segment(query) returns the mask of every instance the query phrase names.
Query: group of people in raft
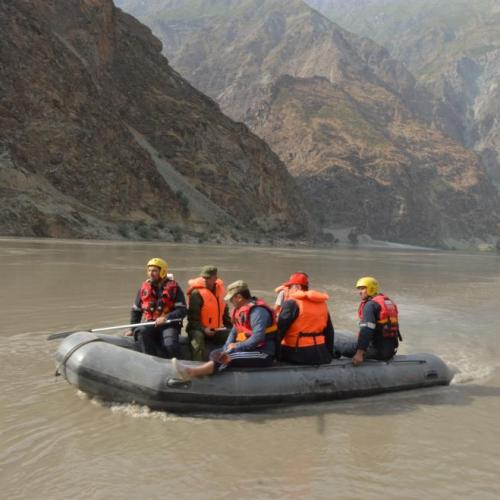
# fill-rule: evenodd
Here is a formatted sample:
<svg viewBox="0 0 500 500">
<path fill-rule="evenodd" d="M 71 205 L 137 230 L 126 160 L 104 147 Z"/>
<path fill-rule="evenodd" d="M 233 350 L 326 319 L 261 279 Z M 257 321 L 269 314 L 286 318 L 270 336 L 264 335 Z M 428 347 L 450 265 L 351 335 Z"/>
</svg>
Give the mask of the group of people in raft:
<svg viewBox="0 0 500 500">
<path fill-rule="evenodd" d="M 125 333 L 134 337 L 140 350 L 145 353 L 170 358 L 180 378 L 184 380 L 217 373 L 227 368 L 256 367 L 269 367 L 277 360 L 294 364 L 317 365 L 330 363 L 334 357 L 346 356 L 351 358 L 354 365 L 360 365 L 367 358 L 387 361 L 395 355 L 400 338 L 397 306 L 390 298 L 380 292 L 377 280 L 372 277 L 361 277 L 356 284 L 361 300 L 358 311 L 359 321 L 359 333 L 356 341 L 345 343 L 340 348 L 334 345 L 334 329 L 327 305 L 328 295 L 309 288 L 309 278 L 306 273 L 296 272 L 276 290 L 278 294 L 274 308 L 251 294 L 248 284 L 240 280 L 231 283 L 226 290 L 215 266 L 204 266 L 199 277 L 188 281 L 188 306 L 182 289 L 168 272 L 167 262 L 160 258 L 153 258 L 147 262 L 147 277 L 138 291 L 132 308 L 130 321 L 133 325 L 143 320 L 150 324 L 141 325 Z M 187 328 L 193 360 L 202 361 L 207 359 L 205 350 L 207 342 L 221 346 L 210 352 L 207 363 L 189 366 L 177 360 L 182 322 L 187 313 Z M 231 317 L 227 303 L 232 305 Z"/>
</svg>

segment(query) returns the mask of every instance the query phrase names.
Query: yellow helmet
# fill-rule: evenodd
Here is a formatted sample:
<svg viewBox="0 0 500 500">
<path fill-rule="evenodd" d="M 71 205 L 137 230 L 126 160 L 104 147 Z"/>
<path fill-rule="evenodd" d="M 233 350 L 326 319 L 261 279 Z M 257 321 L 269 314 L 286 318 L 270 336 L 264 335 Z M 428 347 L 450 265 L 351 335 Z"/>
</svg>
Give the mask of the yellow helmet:
<svg viewBox="0 0 500 500">
<path fill-rule="evenodd" d="M 166 261 L 160 258 L 153 258 L 148 261 L 148 262 L 146 266 L 146 272 L 149 266 L 153 266 L 158 267 L 160 271 L 159 275 L 160 279 L 164 280 L 167 274 L 168 268 Z"/>
<path fill-rule="evenodd" d="M 372 277 L 363 277 L 359 279 L 358 280 L 356 284 L 356 288 L 362 287 L 366 287 L 368 295 L 372 296 L 378 293 L 379 289 L 379 285 L 376 279 Z"/>
</svg>

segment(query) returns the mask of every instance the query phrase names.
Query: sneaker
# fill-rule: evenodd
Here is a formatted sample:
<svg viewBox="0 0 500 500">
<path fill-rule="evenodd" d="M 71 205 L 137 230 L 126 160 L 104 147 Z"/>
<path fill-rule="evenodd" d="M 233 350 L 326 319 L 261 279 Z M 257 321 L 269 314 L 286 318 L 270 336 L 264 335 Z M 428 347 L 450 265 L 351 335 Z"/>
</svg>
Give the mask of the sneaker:
<svg viewBox="0 0 500 500">
<path fill-rule="evenodd" d="M 191 376 L 187 373 L 186 367 L 181 364 L 177 359 L 178 358 L 172 358 L 171 360 L 173 368 L 177 373 L 180 379 L 184 381 L 186 381 L 191 380 Z"/>
</svg>

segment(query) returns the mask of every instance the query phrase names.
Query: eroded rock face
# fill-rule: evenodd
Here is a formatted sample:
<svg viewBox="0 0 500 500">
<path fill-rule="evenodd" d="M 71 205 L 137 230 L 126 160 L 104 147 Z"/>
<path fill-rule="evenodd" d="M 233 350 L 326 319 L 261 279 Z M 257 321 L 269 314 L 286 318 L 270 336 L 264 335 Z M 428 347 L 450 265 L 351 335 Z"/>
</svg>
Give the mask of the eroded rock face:
<svg viewBox="0 0 500 500">
<path fill-rule="evenodd" d="M 370 37 L 386 47 L 394 57 L 404 62 L 425 86 L 437 96 L 439 104 L 433 109 L 433 119 L 438 127 L 481 156 L 494 182 L 500 187 L 500 111 L 498 88 L 500 84 L 500 4 L 495 0 L 455 0 L 451 3 L 447 0 L 422 0 L 418 2 L 407 2 L 403 0 L 306 0 L 309 4 L 346 28 L 359 34 Z"/>
<path fill-rule="evenodd" d="M 115 8 L 111 0 L 21 0 L 0 3 L 0 58 L 2 70 L 0 76 L 0 235 L 71 237 L 120 237 L 170 238 L 173 226 L 177 230 L 216 234 L 272 231 L 276 234 L 310 234 L 316 230 L 293 180 L 279 159 L 262 140 L 251 133 L 247 127 L 224 116 L 216 103 L 196 90 L 176 73 L 161 54 L 162 43 L 134 18 Z"/>
<path fill-rule="evenodd" d="M 495 232 L 498 199 L 477 156 L 431 125 L 439 102 L 420 86 L 404 65 L 389 57 L 388 52 L 368 39 L 349 33 L 297 0 L 255 0 L 239 2 L 237 7 L 228 1 L 185 1 L 181 10 L 173 0 L 146 6 L 134 0 L 122 0 L 121 4 L 143 19 L 164 42 L 164 50 L 177 70 L 199 88 L 215 99 L 227 114 L 246 123 L 276 151 L 296 178 L 323 226 L 353 225 L 375 237 L 429 245 L 443 245 L 449 240 L 487 238 Z M 441 116 L 453 112 L 445 107 Z"/>
<path fill-rule="evenodd" d="M 323 224 L 352 225 L 376 238 L 430 245 L 442 244 L 456 235 L 468 240 L 493 232 L 495 219 L 492 214 L 494 194 L 475 155 L 435 130 L 424 128 L 414 121 L 396 119 L 384 126 L 379 125 L 377 115 L 367 113 L 341 89 L 337 89 L 321 78 L 301 79 L 284 77 L 276 82 L 266 112 L 254 125 L 256 132 L 267 140 L 287 164 L 315 208 L 315 212 Z M 357 95 L 369 99 L 370 87 L 365 85 L 356 88 Z M 297 117 L 304 121 L 299 127 Z"/>
</svg>

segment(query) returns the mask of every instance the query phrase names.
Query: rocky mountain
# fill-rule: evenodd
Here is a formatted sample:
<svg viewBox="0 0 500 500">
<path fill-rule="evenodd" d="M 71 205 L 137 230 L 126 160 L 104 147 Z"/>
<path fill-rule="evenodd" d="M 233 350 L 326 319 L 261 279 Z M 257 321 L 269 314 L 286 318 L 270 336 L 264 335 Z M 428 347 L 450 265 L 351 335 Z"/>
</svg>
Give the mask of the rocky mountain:
<svg viewBox="0 0 500 500">
<path fill-rule="evenodd" d="M 178 240 L 190 235 L 191 240 L 222 237 L 236 240 L 249 236 L 312 235 L 316 229 L 293 180 L 274 152 L 245 126 L 224 116 L 216 103 L 195 89 L 172 69 L 161 52 L 162 45 L 149 29 L 113 5 L 111 0 L 21 0 L 14 2 L 0 1 L 0 213 L 0 234 L 17 236 L 162 238 Z"/>
<path fill-rule="evenodd" d="M 449 120 L 441 120 L 441 127 L 467 147 L 476 150 L 480 155 L 490 174 L 500 189 L 500 3 L 496 0 L 423 0 L 412 2 L 401 0 L 306 0 L 309 4 L 342 26 L 361 35 L 370 37 L 387 48 L 394 57 L 404 62 L 423 84 L 439 98 L 441 104 L 452 110 Z"/>
<path fill-rule="evenodd" d="M 320 222 L 327 227 L 352 226 L 375 237 L 403 242 L 433 245 L 449 245 L 476 238 L 487 238 L 494 233 L 499 201 L 477 156 L 440 131 L 432 122 L 438 104 L 428 91 L 419 86 L 404 65 L 391 58 L 385 49 L 371 41 L 346 31 L 299 0 L 172 0 L 145 2 L 137 0 L 120 0 L 118 4 L 148 24 L 164 44 L 164 50 L 174 67 L 195 86 L 216 100 L 229 116 L 246 123 L 276 151 L 296 178 Z"/>
</svg>

